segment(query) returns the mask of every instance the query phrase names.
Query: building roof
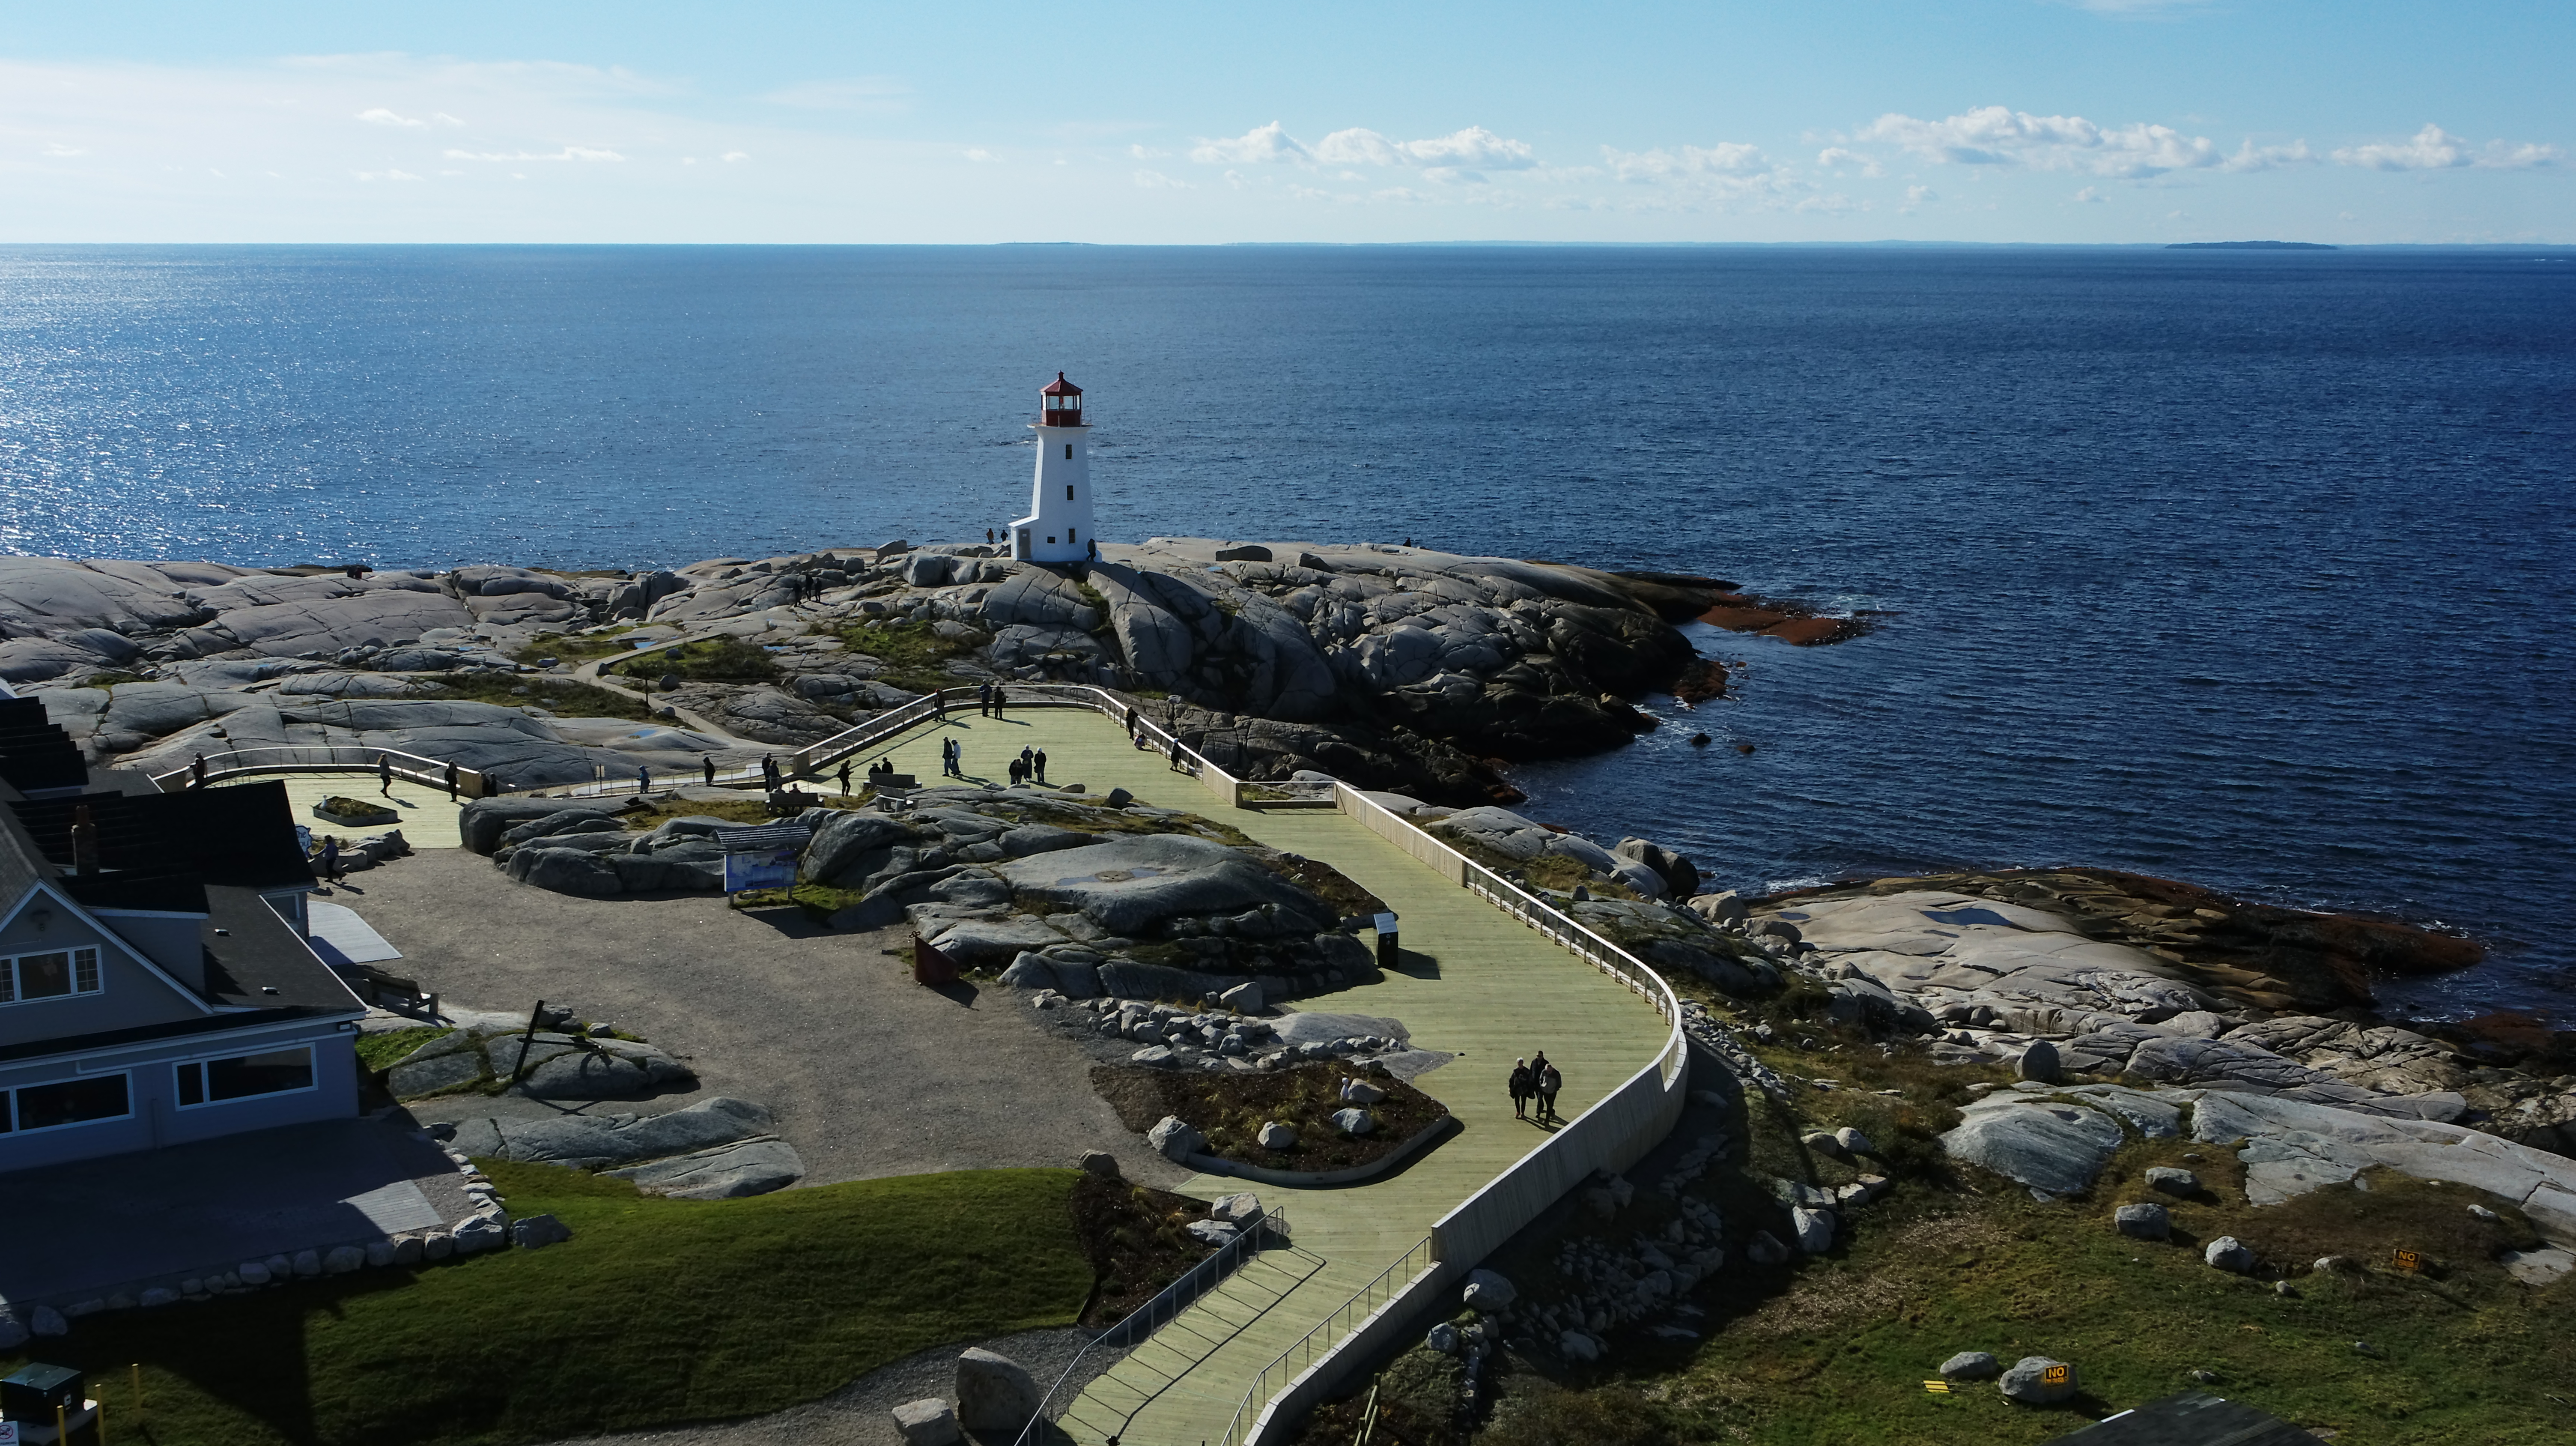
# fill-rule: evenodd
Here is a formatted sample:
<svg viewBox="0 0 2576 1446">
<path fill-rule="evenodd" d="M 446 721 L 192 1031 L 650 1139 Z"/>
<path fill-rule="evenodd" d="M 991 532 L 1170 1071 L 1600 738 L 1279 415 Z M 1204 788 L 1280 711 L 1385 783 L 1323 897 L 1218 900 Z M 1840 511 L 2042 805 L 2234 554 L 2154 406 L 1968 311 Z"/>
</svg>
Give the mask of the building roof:
<svg viewBox="0 0 2576 1446">
<path fill-rule="evenodd" d="M 67 868 L 72 862 L 70 835 L 76 808 L 88 806 L 99 832 L 99 862 L 101 869 L 155 875 L 193 873 L 208 884 L 270 889 L 313 886 L 315 879 L 299 845 L 285 785 L 276 779 L 141 797 L 115 792 L 92 792 L 70 797 L 12 802 L 10 806 L 47 860 Z"/>
<path fill-rule="evenodd" d="M 41 698 L 0 698 L 0 777 L 22 792 L 79 787 L 87 782 L 87 763 L 77 744 L 49 718 Z"/>
<path fill-rule="evenodd" d="M 220 1007 L 330 1014 L 363 1011 L 364 1005 L 254 888 L 214 886 L 205 889 L 209 916 L 199 929 L 206 954 L 206 999 Z"/>
<path fill-rule="evenodd" d="M 1054 381 L 1042 389 L 1042 396 L 1078 396 L 1082 394 L 1082 389 L 1066 380 L 1064 373 L 1060 371 Z"/>
<path fill-rule="evenodd" d="M 84 876 L 67 872 L 56 879 L 56 886 L 89 910 L 204 914 L 209 910 L 204 883 L 195 875 L 183 873 L 152 874 L 115 871 Z"/>
<path fill-rule="evenodd" d="M 54 872 L 13 811 L 0 808 L 0 912 L 9 909 L 40 881 L 50 878 Z"/>
<path fill-rule="evenodd" d="M 2167 1396 L 2055 1439 L 2073 1446 L 2315 1446 L 2315 1435 L 2256 1409 L 2198 1390 Z"/>
</svg>

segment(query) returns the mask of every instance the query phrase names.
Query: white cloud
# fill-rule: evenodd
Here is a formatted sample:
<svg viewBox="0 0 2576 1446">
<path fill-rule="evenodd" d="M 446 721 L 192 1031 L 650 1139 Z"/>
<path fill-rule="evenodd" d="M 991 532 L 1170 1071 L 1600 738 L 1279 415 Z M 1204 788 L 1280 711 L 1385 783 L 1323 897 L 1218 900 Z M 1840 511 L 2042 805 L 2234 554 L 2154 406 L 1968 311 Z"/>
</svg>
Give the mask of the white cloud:
<svg viewBox="0 0 2576 1446">
<path fill-rule="evenodd" d="M 359 113 L 355 118 L 363 122 L 384 126 L 418 128 L 429 124 L 424 120 L 405 117 L 388 108 L 376 107 Z"/>
<path fill-rule="evenodd" d="M 2113 178 L 2142 178 L 2172 171 L 2219 166 L 2226 158 L 2208 138 L 2188 136 L 2167 126 L 2142 123 L 2106 128 L 2078 116 L 2041 116 L 1989 105 L 1933 122 L 1890 112 L 1860 131 L 1858 139 L 1891 142 L 1934 162 L 1979 165 L 2027 165 L 2043 169 L 2078 170 Z"/>
<path fill-rule="evenodd" d="M 369 172 L 363 171 L 355 173 L 360 182 L 372 182 L 380 179 L 401 182 L 420 181 L 422 177 L 396 169 L 390 169 L 382 172 Z"/>
<path fill-rule="evenodd" d="M 970 148 L 962 153 L 967 160 L 981 164 L 1002 164 L 1001 157 L 988 149 L 980 148 Z"/>
<path fill-rule="evenodd" d="M 48 144 L 43 153 L 46 157 L 59 158 L 68 158 L 88 154 L 86 149 L 68 146 L 60 143 Z"/>
<path fill-rule="evenodd" d="M 1938 193 L 1928 186 L 1917 184 L 1906 188 L 1904 205 L 1899 209 L 1908 214 L 1925 203 L 1939 201 Z"/>
<path fill-rule="evenodd" d="M 1601 150 L 1608 168 L 1617 179 L 1637 185 L 1684 178 L 1715 177 L 1747 177 L 1768 174 L 1775 169 L 1755 144 L 1722 142 L 1712 147 L 1685 146 L 1627 153 L 1605 145 Z"/>
<path fill-rule="evenodd" d="M 736 163 L 748 161 L 753 158 L 749 153 L 737 150 L 727 152 L 721 156 L 721 160 L 726 163 Z"/>
<path fill-rule="evenodd" d="M 627 157 L 617 152 L 601 148 L 568 145 L 552 153 L 512 152 L 471 152 L 459 149 L 448 149 L 442 153 L 446 159 L 491 162 L 516 162 L 539 161 L 562 162 L 623 162 Z"/>
<path fill-rule="evenodd" d="M 2103 203 L 2106 199 L 2098 187 L 2086 186 L 2075 194 L 2074 199 L 2080 203 Z"/>
<path fill-rule="evenodd" d="M 1818 153 L 1816 163 L 1819 167 L 1838 170 L 1845 167 L 1857 167 L 1861 175 L 1868 178 L 1877 178 L 1884 175 L 1884 169 L 1873 156 L 1840 147 L 1828 147 Z"/>
<path fill-rule="evenodd" d="M 1175 179 L 1161 172 L 1147 169 L 1137 169 L 1131 177 L 1136 187 L 1151 189 L 1190 189 L 1189 183 Z"/>
<path fill-rule="evenodd" d="M 2376 143 L 2338 149 L 2331 156 L 2339 164 L 2388 171 L 2428 170 L 2473 167 L 2491 169 L 2530 169 L 2552 165 L 2564 156 L 2555 145 L 2526 143 L 2518 146 L 2495 140 L 2482 149 L 2474 149 L 2465 141 L 2428 122 L 2412 139 L 2401 143 Z"/>
<path fill-rule="evenodd" d="M 1189 154 L 1198 163 L 1231 165 L 1281 163 L 1312 163 L 1313 153 L 1286 133 L 1280 122 L 1275 121 L 1253 129 L 1240 137 L 1228 139 L 1201 138 Z"/>
<path fill-rule="evenodd" d="M 1152 148 L 1139 144 L 1131 144 L 1129 150 L 1132 157 L 1139 160 L 1163 159 L 1171 157 L 1171 152 Z"/>
<path fill-rule="evenodd" d="M 2303 139 L 2284 146 L 2256 147 L 2249 137 L 2222 165 L 2222 169 L 2233 172 L 2251 172 L 2272 170 L 2294 165 L 2313 164 L 2319 159 Z"/>
<path fill-rule="evenodd" d="M 1427 167 L 1436 170 L 1522 170 L 1537 166 L 1534 150 L 1527 143 L 1503 137 L 1480 126 L 1469 126 L 1447 136 L 1411 141 L 1395 141 L 1378 132 L 1361 127 L 1329 133 L 1314 149 L 1315 158 L 1329 163 Z"/>
<path fill-rule="evenodd" d="M 887 77 L 877 76 L 800 83 L 764 94 L 758 98 L 770 104 L 808 110 L 889 112 L 906 109 L 911 89 L 903 83 Z"/>
</svg>

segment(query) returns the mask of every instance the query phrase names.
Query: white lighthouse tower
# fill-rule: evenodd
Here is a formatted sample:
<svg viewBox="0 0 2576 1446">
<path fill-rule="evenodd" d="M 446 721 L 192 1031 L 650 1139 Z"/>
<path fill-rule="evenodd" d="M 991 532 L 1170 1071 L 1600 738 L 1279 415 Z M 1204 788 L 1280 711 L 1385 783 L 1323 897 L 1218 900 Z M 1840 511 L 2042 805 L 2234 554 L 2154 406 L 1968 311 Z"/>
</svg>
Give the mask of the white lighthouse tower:
<svg viewBox="0 0 2576 1446">
<path fill-rule="evenodd" d="M 1083 422 L 1081 390 L 1060 374 L 1042 390 L 1041 418 L 1032 425 L 1039 441 L 1030 514 L 1012 523 L 1010 557 L 1022 560 L 1059 563 L 1085 560 L 1093 539 L 1091 486 L 1088 471 L 1088 428 Z"/>
</svg>

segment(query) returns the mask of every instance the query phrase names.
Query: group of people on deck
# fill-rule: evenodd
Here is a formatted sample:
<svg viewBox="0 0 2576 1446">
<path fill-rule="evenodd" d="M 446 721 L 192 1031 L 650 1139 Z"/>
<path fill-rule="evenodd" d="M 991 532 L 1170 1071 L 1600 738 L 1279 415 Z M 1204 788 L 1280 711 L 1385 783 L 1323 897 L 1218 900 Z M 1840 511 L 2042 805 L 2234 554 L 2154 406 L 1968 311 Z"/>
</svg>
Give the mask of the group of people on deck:
<svg viewBox="0 0 2576 1446">
<path fill-rule="evenodd" d="M 1533 1118 L 1527 1111 L 1534 1099 L 1537 1108 L 1536 1121 L 1542 1125 L 1561 1120 L 1555 1109 L 1555 1102 L 1562 1085 L 1560 1073 L 1541 1051 L 1533 1058 L 1518 1059 L 1509 1078 L 1509 1090 L 1514 1106 L 1516 1118 Z"/>
</svg>

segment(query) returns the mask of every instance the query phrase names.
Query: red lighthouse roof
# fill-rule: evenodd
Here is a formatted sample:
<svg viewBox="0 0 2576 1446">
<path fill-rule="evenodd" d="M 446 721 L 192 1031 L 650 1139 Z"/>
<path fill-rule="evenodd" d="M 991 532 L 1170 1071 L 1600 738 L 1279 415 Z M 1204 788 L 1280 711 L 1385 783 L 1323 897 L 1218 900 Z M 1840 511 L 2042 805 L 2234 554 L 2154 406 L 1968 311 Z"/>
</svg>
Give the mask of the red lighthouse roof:
<svg viewBox="0 0 2576 1446">
<path fill-rule="evenodd" d="M 1060 371 L 1055 381 L 1042 389 L 1042 396 L 1078 396 L 1083 393 L 1080 388 L 1066 380 L 1064 373 Z"/>
</svg>

